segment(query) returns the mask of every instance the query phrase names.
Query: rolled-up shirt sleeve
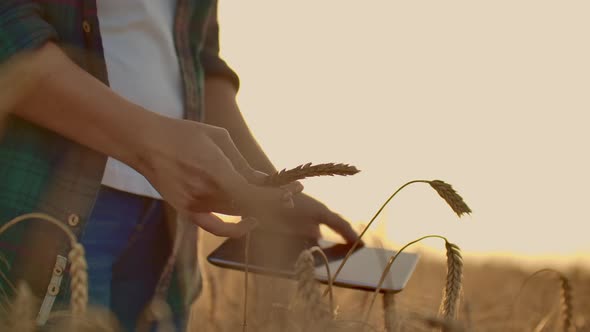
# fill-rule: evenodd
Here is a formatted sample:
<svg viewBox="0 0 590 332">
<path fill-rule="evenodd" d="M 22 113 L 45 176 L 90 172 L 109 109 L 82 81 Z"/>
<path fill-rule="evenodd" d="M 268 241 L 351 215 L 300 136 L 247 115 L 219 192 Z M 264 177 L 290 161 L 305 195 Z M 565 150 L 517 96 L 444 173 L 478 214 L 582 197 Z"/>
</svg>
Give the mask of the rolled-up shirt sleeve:
<svg viewBox="0 0 590 332">
<path fill-rule="evenodd" d="M 50 40 L 57 39 L 57 34 L 54 28 L 42 18 L 40 5 L 33 1 L 19 0 L 0 0 L 0 65 L 17 53 L 38 48 Z"/>
<path fill-rule="evenodd" d="M 233 84 L 237 91 L 239 89 L 240 81 L 238 76 L 219 55 L 220 51 L 219 34 L 219 28 L 217 10 L 218 8 L 217 1 L 214 1 L 205 29 L 205 39 L 200 54 L 200 61 L 203 66 L 206 77 L 220 77 L 228 80 Z"/>
</svg>

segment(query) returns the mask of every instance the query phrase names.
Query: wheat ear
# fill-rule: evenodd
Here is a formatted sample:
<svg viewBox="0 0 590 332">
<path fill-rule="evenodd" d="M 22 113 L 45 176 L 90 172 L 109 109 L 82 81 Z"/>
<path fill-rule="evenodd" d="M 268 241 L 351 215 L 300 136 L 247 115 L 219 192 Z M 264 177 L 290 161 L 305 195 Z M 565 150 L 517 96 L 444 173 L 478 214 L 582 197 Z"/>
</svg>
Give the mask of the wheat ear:
<svg viewBox="0 0 590 332">
<path fill-rule="evenodd" d="M 331 313 L 327 313 L 325 309 L 321 304 L 321 293 L 319 289 L 319 284 L 315 278 L 315 262 L 311 249 L 302 251 L 297 260 L 295 266 L 295 275 L 297 279 L 297 299 L 302 303 L 304 319 L 306 323 L 311 323 L 311 321 L 322 320 L 332 315 Z"/>
<path fill-rule="evenodd" d="M 300 253 L 295 265 L 295 276 L 297 280 L 297 292 L 298 296 L 305 303 L 313 305 L 319 301 L 317 282 L 316 282 L 314 273 L 315 265 L 313 254 L 309 250 L 305 250 Z"/>
<path fill-rule="evenodd" d="M 395 309 L 395 293 L 391 292 L 384 292 L 382 297 L 384 316 L 384 324 L 386 332 L 392 332 L 396 331 L 395 324 L 396 324 Z"/>
<path fill-rule="evenodd" d="M 559 278 L 561 286 L 561 316 L 562 330 L 565 332 L 569 332 L 572 326 L 573 307 L 572 302 L 572 288 L 570 283 L 567 277 L 560 273 Z"/>
<path fill-rule="evenodd" d="M 347 164 L 337 163 L 329 163 L 314 165 L 308 163 L 304 165 L 301 165 L 289 170 L 284 169 L 268 176 L 263 185 L 272 186 L 280 186 L 288 184 L 295 181 L 310 177 L 341 175 L 341 176 L 354 175 L 360 171 L 355 167 Z"/>
<path fill-rule="evenodd" d="M 444 319 L 451 320 L 456 319 L 458 303 L 462 285 L 463 267 L 463 263 L 460 249 L 458 246 L 447 241 L 445 244 L 447 259 L 447 278 L 440 309 L 440 312 Z"/>
<path fill-rule="evenodd" d="M 76 242 L 73 246 L 68 256 L 71 263 L 70 270 L 71 278 L 71 282 L 70 286 L 71 290 L 71 296 L 70 303 L 73 316 L 82 315 L 86 312 L 88 299 L 88 284 L 87 263 L 84 254 L 84 249 L 82 245 Z"/>
<path fill-rule="evenodd" d="M 451 185 L 440 180 L 433 180 L 428 182 L 434 190 L 443 198 L 456 214 L 460 217 L 464 214 L 469 214 L 472 212 L 471 210 L 464 201 L 462 197 L 455 191 Z"/>
</svg>

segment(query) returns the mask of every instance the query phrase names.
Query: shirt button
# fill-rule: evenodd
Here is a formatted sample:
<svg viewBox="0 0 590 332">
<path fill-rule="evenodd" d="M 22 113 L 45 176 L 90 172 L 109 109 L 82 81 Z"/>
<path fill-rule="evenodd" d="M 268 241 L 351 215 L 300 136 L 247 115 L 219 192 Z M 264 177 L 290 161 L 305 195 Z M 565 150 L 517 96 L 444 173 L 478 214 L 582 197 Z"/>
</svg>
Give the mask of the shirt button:
<svg viewBox="0 0 590 332">
<path fill-rule="evenodd" d="M 74 214 L 70 214 L 68 218 L 68 225 L 72 227 L 74 227 L 78 225 L 80 221 L 80 219 L 78 215 Z"/>
<path fill-rule="evenodd" d="M 90 23 L 86 20 L 84 20 L 82 24 L 83 31 L 87 33 L 90 33 L 91 29 L 91 27 Z"/>
</svg>

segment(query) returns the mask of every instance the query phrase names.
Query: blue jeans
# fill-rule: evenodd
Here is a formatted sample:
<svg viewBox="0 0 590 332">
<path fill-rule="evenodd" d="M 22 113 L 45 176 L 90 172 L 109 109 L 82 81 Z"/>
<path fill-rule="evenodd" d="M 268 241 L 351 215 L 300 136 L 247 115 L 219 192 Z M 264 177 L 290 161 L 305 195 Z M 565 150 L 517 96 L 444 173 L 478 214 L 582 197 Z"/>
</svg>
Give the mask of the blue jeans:
<svg viewBox="0 0 590 332">
<path fill-rule="evenodd" d="M 171 249 L 172 241 L 165 218 L 163 201 L 136 195 L 109 188 L 104 186 L 99 193 L 93 210 L 80 241 L 85 248 L 88 265 L 89 290 L 89 305 L 107 308 L 113 312 L 126 331 L 134 331 L 137 321 L 154 294 L 154 290 Z M 185 331 L 188 315 L 177 305 L 171 305 L 176 327 L 181 331 Z M 177 287 L 171 286 L 170 302 L 177 302 L 172 298 Z"/>
</svg>

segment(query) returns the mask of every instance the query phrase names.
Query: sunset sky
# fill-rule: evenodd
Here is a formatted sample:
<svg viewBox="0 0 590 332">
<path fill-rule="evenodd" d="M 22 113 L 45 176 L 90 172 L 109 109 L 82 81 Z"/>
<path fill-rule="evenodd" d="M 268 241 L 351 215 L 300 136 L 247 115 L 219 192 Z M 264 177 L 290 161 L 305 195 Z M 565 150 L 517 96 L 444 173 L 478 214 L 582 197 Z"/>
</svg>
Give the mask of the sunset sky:
<svg viewBox="0 0 590 332">
<path fill-rule="evenodd" d="M 590 87 L 589 2 L 505 1 L 474 2 L 301 0 L 297 1 L 220 0 L 222 54 L 242 78 L 239 104 L 258 140 L 279 168 L 289 168 L 305 162 L 342 162 L 354 164 L 363 171 L 354 177 L 305 179 L 306 191 L 355 223 L 367 222 L 390 194 L 403 183 L 415 179 L 440 179 L 452 184 L 475 212 L 460 221 L 431 188 L 422 184 L 410 186 L 394 199 L 378 222 L 389 242 L 404 243 L 425 234 L 440 233 L 472 253 L 515 253 L 523 255 L 578 255 L 590 262 L 588 191 L 590 187 L 589 129 Z"/>
</svg>

